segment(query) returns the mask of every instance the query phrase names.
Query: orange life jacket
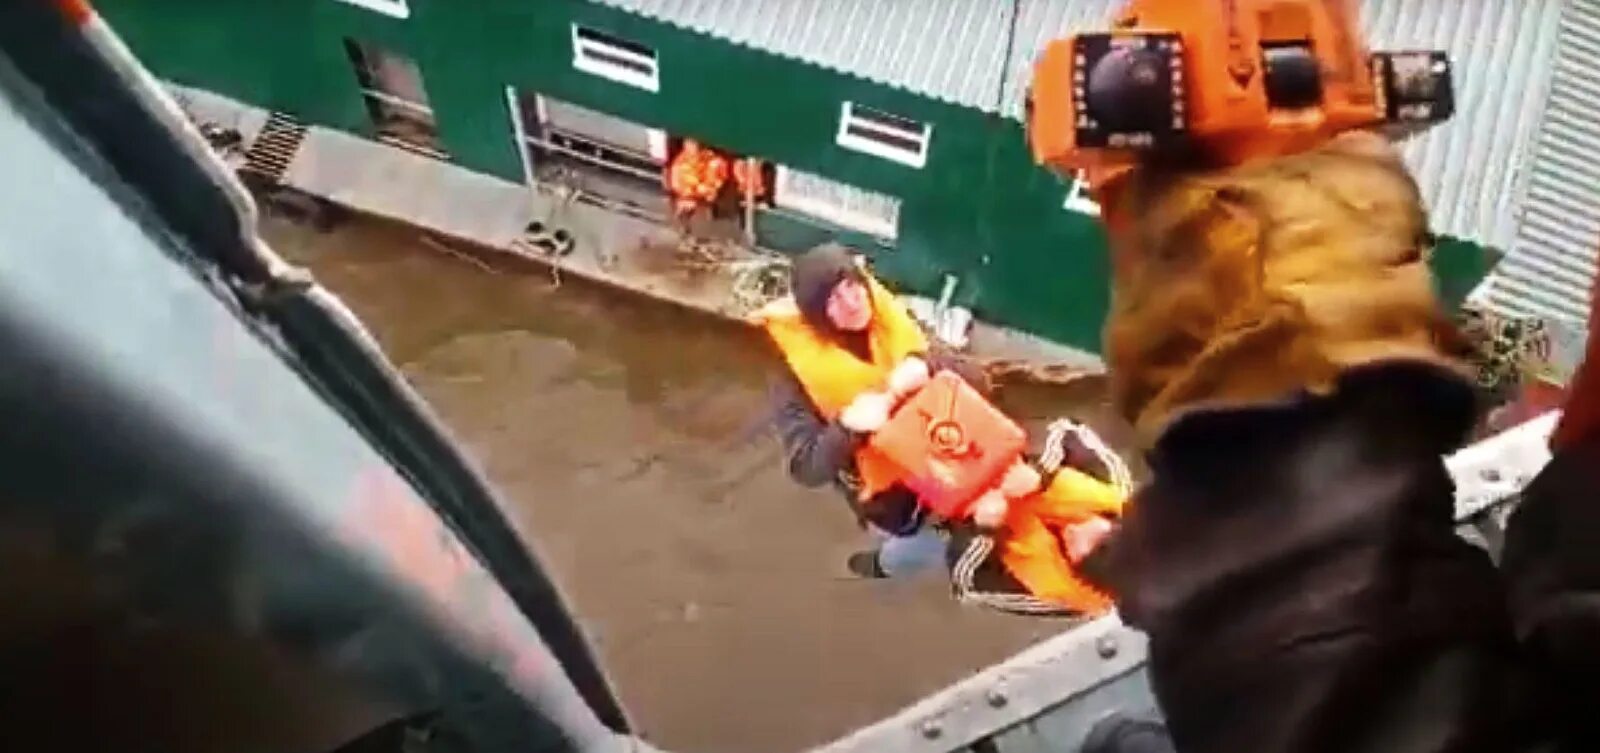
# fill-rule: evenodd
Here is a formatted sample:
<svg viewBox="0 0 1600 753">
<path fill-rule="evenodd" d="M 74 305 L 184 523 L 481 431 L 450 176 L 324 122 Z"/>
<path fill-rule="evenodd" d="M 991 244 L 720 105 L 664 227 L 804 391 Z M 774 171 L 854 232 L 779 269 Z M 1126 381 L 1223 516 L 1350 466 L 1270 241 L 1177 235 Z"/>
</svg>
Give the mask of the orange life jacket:
<svg viewBox="0 0 1600 753">
<path fill-rule="evenodd" d="M 763 199 L 766 189 L 761 162 L 749 159 L 741 159 L 734 162 L 732 170 L 732 174 L 741 199 L 747 194 L 757 200 Z"/>
<path fill-rule="evenodd" d="M 713 150 L 703 147 L 693 150 L 685 149 L 674 159 L 668 170 L 668 190 L 679 199 L 708 203 L 713 202 L 728 178 L 729 168 L 727 159 Z"/>
<path fill-rule="evenodd" d="M 1066 554 L 1061 537 L 1062 528 L 1097 515 L 1113 519 L 1120 518 L 1126 499 L 1116 487 L 1070 468 L 1062 468 L 1045 489 L 1031 496 L 1011 501 L 1002 531 L 994 535 L 997 554 L 1004 568 L 1036 598 L 1088 614 L 1102 613 L 1112 606 L 1112 598 L 1078 576 L 1075 565 Z"/>
<path fill-rule="evenodd" d="M 803 318 L 796 303 L 790 298 L 780 299 L 757 313 L 756 318 L 776 345 L 813 405 L 824 418 L 833 421 L 861 392 L 886 390 L 889 375 L 896 365 L 907 356 L 927 352 L 928 343 L 921 329 L 903 306 L 876 280 L 869 275 L 864 276 L 871 298 L 873 314 L 868 333 L 872 361 L 863 361 L 848 349 L 817 333 Z M 855 453 L 856 469 L 861 481 L 859 498 L 864 501 L 898 482 L 900 472 L 897 466 L 868 444 L 864 443 Z"/>
</svg>

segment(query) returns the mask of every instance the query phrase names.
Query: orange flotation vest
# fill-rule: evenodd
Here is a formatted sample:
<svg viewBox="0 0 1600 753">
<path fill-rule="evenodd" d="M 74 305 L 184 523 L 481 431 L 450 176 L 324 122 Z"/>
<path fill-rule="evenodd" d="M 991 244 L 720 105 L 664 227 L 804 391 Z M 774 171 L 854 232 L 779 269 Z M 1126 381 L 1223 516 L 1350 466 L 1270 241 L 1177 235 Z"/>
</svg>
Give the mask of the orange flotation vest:
<svg viewBox="0 0 1600 753">
<path fill-rule="evenodd" d="M 796 303 L 790 298 L 780 299 L 756 314 L 756 318 L 776 345 L 813 405 L 824 418 L 833 421 L 862 392 L 886 389 L 890 373 L 906 356 L 927 352 L 928 344 L 925 335 L 906 309 L 872 275 L 862 274 L 871 296 L 873 314 L 868 333 L 872 361 L 863 361 L 848 349 L 819 334 L 804 320 Z M 865 501 L 899 481 L 899 468 L 866 442 L 855 453 L 856 469 L 861 481 L 858 499 Z"/>
<path fill-rule="evenodd" d="M 728 178 L 730 169 L 727 159 L 712 149 L 705 147 L 683 148 L 672 161 L 667 174 L 667 188 L 678 200 L 709 204 L 714 202 Z"/>
<path fill-rule="evenodd" d="M 763 200 L 767 190 L 764 179 L 762 166 L 760 162 L 752 159 L 739 159 L 734 162 L 732 169 L 733 178 L 741 198 L 747 194 L 757 201 Z"/>
<path fill-rule="evenodd" d="M 995 535 L 996 554 L 1004 568 L 1036 598 L 1086 615 L 1107 611 L 1112 605 L 1112 598 L 1078 576 L 1075 565 L 1066 553 L 1061 533 L 1066 526 L 1083 522 L 1093 515 L 1116 520 L 1121 517 L 1127 498 L 1117 487 L 1070 468 L 1063 468 L 1057 472 L 1046 488 L 1030 496 L 1011 501 L 1002 531 Z"/>
</svg>

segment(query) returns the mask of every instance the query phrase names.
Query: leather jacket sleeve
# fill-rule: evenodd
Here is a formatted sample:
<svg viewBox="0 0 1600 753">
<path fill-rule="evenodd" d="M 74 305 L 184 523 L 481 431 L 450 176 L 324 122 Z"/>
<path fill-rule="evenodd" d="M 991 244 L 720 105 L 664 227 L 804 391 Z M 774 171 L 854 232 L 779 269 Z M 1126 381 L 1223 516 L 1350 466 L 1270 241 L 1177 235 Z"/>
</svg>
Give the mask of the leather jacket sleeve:
<svg viewBox="0 0 1600 753">
<path fill-rule="evenodd" d="M 1431 753 L 1508 750 L 1518 674 L 1500 580 L 1486 554 L 1454 536 L 1453 487 L 1441 458 L 1461 440 L 1472 420 L 1471 387 L 1426 366 L 1412 364 L 1356 370 L 1340 378 L 1334 395 L 1304 395 L 1279 403 L 1193 414 L 1169 426 L 1151 454 L 1152 481 L 1132 503 L 1111 553 L 1113 582 L 1123 618 L 1149 635 L 1151 682 L 1178 749 L 1187 753 Z"/>
<path fill-rule="evenodd" d="M 1558 743 L 1557 751 L 1600 751 L 1600 720 L 1595 717 L 1600 705 L 1600 436 L 1586 441 L 1559 446 L 1553 459 L 1523 492 L 1523 498 L 1508 527 L 1502 565 L 1510 591 L 1511 615 L 1535 690 L 1530 696 L 1543 716 L 1527 727 L 1543 741 Z"/>
</svg>

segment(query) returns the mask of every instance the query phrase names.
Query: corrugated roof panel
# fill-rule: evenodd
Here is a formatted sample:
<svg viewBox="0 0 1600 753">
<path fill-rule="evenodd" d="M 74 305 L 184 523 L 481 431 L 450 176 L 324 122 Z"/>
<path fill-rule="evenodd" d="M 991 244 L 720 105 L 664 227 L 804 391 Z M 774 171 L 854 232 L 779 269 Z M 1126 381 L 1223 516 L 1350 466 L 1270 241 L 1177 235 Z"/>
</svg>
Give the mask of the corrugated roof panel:
<svg viewBox="0 0 1600 753">
<path fill-rule="evenodd" d="M 1600 0 L 1569 0 L 1560 22 L 1559 46 L 1550 97 L 1530 160 L 1522 217 L 1509 255 L 1499 266 L 1487 291 L 1490 304 L 1506 312 L 1547 317 L 1574 331 L 1581 331 L 1587 319 L 1588 303 L 1600 246 L 1600 120 L 1600 94 L 1594 82 L 1600 79 Z"/>
<path fill-rule="evenodd" d="M 995 111 L 1000 90 L 1000 78 L 1011 21 L 1012 3 L 1001 0 L 592 0 L 650 18 L 906 90 L 935 99 L 987 111 Z"/>
<path fill-rule="evenodd" d="M 1117 10 L 1125 4 L 1125 0 L 1020 0 L 1016 38 L 1007 67 L 1009 73 L 1006 77 L 1002 111 L 1008 117 L 1021 119 L 1023 95 L 1031 78 L 1034 59 L 1050 41 L 1077 31 L 1105 28 Z"/>
<path fill-rule="evenodd" d="M 814 0 L 593 0 L 648 17 L 963 106 L 1018 117 L 1035 55 L 1051 40 L 1077 30 L 1103 28 L 1124 0 Z M 1511 246 L 1526 177 L 1523 169 L 1549 92 L 1563 0 L 1360 0 L 1361 23 L 1373 48 L 1447 49 L 1456 63 L 1457 114 L 1452 121 L 1406 144 L 1403 151 L 1429 203 L 1436 231 L 1503 248 Z"/>
<path fill-rule="evenodd" d="M 1372 49 L 1445 49 L 1453 58 L 1458 109 L 1454 119 L 1406 144 L 1403 151 L 1429 203 L 1435 231 L 1508 249 L 1513 240 L 1526 163 L 1550 87 L 1563 0 L 1362 0 L 1362 24 Z"/>
</svg>

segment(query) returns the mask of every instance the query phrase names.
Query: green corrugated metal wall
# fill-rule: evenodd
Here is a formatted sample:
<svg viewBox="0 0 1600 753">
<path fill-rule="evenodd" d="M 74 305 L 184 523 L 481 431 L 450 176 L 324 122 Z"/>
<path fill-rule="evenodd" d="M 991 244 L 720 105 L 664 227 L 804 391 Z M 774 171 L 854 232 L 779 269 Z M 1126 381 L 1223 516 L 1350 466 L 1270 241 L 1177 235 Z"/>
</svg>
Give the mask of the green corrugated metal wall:
<svg viewBox="0 0 1600 753">
<path fill-rule="evenodd" d="M 279 0 L 245 3 L 204 0 L 99 0 L 97 6 L 146 64 L 162 77 L 297 115 L 306 121 L 360 133 L 370 129 L 341 41 L 349 36 L 408 55 L 418 63 L 446 147 L 455 162 L 514 181 L 522 179 L 502 87 L 514 85 L 896 196 L 903 200 L 898 248 L 875 254 L 875 266 L 890 279 L 926 294 L 937 290 L 946 272 L 960 277 L 957 300 L 982 316 L 1095 352 L 1108 300 L 1108 267 L 1102 233 L 1094 220 L 1062 209 L 1066 189 L 1059 179 L 1035 167 L 1027 153 L 1020 124 L 753 50 L 578 0 L 410 0 L 411 18 L 398 20 L 337 0 Z M 849 99 L 935 124 L 928 163 L 922 171 L 841 149 L 833 142 L 841 100 Z M 661 91 L 653 94 L 577 71 L 571 67 L 570 23 L 575 21 L 653 46 L 660 61 Z"/>
</svg>

